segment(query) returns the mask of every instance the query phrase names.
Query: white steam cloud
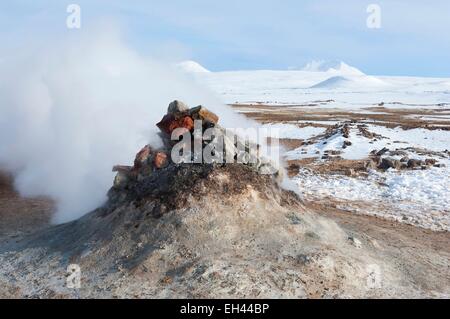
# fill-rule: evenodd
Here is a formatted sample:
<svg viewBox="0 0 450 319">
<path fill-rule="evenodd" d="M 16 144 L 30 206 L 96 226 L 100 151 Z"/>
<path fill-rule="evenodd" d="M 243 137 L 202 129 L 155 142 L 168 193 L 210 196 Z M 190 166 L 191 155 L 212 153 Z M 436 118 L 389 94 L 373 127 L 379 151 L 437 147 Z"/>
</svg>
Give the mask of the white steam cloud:
<svg viewBox="0 0 450 319">
<path fill-rule="evenodd" d="M 191 79 L 152 59 L 142 57 L 124 44 L 115 31 L 109 30 L 97 34 L 83 35 L 76 39 L 69 39 L 55 47 L 38 51 L 29 48 L 13 58 L 6 58 L 0 65 L 0 166 L 14 174 L 16 189 L 24 196 L 48 196 L 56 201 L 57 207 L 54 222 L 59 223 L 74 220 L 105 202 L 107 190 L 112 186 L 113 174 L 110 169 L 116 164 L 132 162 L 135 153 L 145 144 L 160 145 L 155 124 L 165 112 L 169 102 L 175 99 L 182 100 L 192 106 L 203 104 L 220 115 L 222 125 L 232 127 L 247 127 L 248 121 L 220 103 L 204 88 L 197 86 Z"/>
</svg>

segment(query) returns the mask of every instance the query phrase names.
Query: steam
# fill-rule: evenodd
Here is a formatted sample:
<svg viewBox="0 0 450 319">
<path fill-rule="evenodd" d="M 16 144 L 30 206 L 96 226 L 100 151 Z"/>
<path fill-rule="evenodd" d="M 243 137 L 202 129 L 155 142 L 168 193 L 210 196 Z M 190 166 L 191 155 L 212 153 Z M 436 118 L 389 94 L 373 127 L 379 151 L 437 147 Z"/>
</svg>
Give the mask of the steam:
<svg viewBox="0 0 450 319">
<path fill-rule="evenodd" d="M 130 163 L 139 148 L 149 143 L 156 147 L 161 145 L 155 124 L 165 112 L 169 102 L 175 99 L 183 100 L 192 106 L 203 104 L 221 116 L 222 125 L 232 127 L 247 127 L 249 122 L 237 115 L 229 108 L 221 104 L 204 88 L 197 86 L 188 76 L 177 73 L 173 69 L 150 58 L 143 57 L 128 47 L 113 30 L 105 30 L 97 33 L 68 39 L 55 47 L 44 49 L 27 48 L 13 58 L 9 57 L 0 63 L 0 167 L 13 173 L 15 177 L 15 186 L 22 196 L 48 196 L 55 200 L 57 207 L 53 222 L 58 223 L 73 220 L 94 209 L 104 202 L 113 179 L 112 166 L 119 163 Z"/>
</svg>

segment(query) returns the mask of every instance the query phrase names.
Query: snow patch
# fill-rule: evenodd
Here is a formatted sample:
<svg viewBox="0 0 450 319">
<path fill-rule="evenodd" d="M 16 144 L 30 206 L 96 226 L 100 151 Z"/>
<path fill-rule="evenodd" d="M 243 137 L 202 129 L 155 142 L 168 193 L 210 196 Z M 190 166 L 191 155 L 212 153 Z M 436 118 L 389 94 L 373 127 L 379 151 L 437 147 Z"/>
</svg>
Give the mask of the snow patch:
<svg viewBox="0 0 450 319">
<path fill-rule="evenodd" d="M 392 141 L 399 141 L 408 143 L 408 146 L 417 147 L 439 152 L 447 150 L 450 150 L 450 131 L 446 130 L 431 130 L 420 128 L 405 130 L 400 127 L 397 127 L 393 129 L 387 128 L 383 126 L 369 125 L 368 129 L 372 132 L 387 137 Z"/>
<path fill-rule="evenodd" d="M 352 81 L 349 79 L 345 77 L 341 76 L 333 76 L 317 84 L 312 86 L 311 88 L 338 88 L 348 86 L 350 86 Z"/>
<path fill-rule="evenodd" d="M 268 129 L 270 132 L 277 128 L 279 134 L 278 138 L 285 139 L 300 139 L 305 140 L 315 136 L 321 134 L 325 131 L 325 128 L 307 126 L 301 128 L 293 124 L 289 124 L 277 123 L 275 124 L 271 123 L 269 124 L 265 124 L 263 127 Z"/>
<path fill-rule="evenodd" d="M 301 170 L 295 179 L 300 191 L 305 197 L 316 198 L 326 198 L 330 197 L 345 201 L 366 202 L 370 204 L 360 212 L 362 213 L 395 220 L 434 230 L 443 230 L 450 231 L 450 181 L 450 168 L 443 169 L 435 168 L 424 170 L 402 171 L 389 170 L 385 173 L 370 171 L 369 178 L 355 178 L 337 175 L 325 175 L 316 174 L 308 170 Z"/>
</svg>

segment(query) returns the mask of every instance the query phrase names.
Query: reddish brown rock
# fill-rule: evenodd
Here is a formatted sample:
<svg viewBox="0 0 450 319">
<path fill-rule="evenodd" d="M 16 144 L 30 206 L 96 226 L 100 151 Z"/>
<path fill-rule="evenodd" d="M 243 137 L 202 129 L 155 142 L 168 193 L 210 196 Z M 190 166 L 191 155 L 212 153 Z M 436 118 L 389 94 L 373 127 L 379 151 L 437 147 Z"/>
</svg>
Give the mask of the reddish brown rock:
<svg viewBox="0 0 450 319">
<path fill-rule="evenodd" d="M 178 119 L 172 114 L 168 114 L 163 117 L 163 119 L 158 123 L 157 124 L 158 128 L 163 132 L 169 135 L 176 129 L 179 128 L 184 128 L 190 131 L 194 128 L 194 123 L 193 119 L 189 116 L 184 116 Z"/>
<path fill-rule="evenodd" d="M 193 119 L 189 116 L 187 116 L 182 119 L 182 123 L 181 127 L 182 127 L 190 131 L 192 131 L 194 128 L 194 123 Z"/>
<path fill-rule="evenodd" d="M 167 154 L 163 152 L 157 152 L 155 155 L 154 160 L 153 162 L 155 167 L 159 169 L 165 167 L 168 163 Z"/>
<path fill-rule="evenodd" d="M 175 129 L 180 128 L 186 129 L 189 131 L 191 131 L 194 127 L 194 122 L 191 117 L 187 116 L 184 116 L 184 117 L 177 120 L 172 121 L 169 125 L 169 134 L 171 134 Z"/>
<path fill-rule="evenodd" d="M 146 145 L 137 153 L 134 162 L 134 169 L 138 169 L 145 165 L 148 160 L 148 159 L 150 156 L 152 151 L 150 146 L 148 145 Z"/>
<path fill-rule="evenodd" d="M 170 135 L 171 134 L 170 127 L 174 120 L 175 122 L 175 118 L 173 114 L 166 114 L 160 122 L 156 124 L 159 129 L 163 132 Z"/>
</svg>

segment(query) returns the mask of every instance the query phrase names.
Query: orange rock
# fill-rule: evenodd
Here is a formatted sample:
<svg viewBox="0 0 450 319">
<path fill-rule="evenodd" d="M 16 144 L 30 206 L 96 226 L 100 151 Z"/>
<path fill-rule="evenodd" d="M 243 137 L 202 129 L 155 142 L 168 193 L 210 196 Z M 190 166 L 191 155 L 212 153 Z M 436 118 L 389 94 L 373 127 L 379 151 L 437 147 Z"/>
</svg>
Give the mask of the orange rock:
<svg viewBox="0 0 450 319">
<path fill-rule="evenodd" d="M 188 116 L 185 116 L 181 121 L 181 127 L 186 129 L 190 131 L 194 129 L 194 122 L 192 118 Z"/>
<path fill-rule="evenodd" d="M 168 129 L 168 133 L 171 134 L 175 129 L 179 127 L 179 121 L 175 120 L 174 120 L 169 124 Z"/>
<path fill-rule="evenodd" d="M 159 169 L 164 167 L 166 166 L 168 161 L 167 158 L 167 154 L 163 152 L 158 152 L 155 154 L 154 161 L 154 166 Z"/>
<path fill-rule="evenodd" d="M 219 117 L 214 113 L 202 107 L 199 112 L 199 115 L 201 119 L 209 122 L 215 124 L 217 124 L 219 120 Z"/>
</svg>

